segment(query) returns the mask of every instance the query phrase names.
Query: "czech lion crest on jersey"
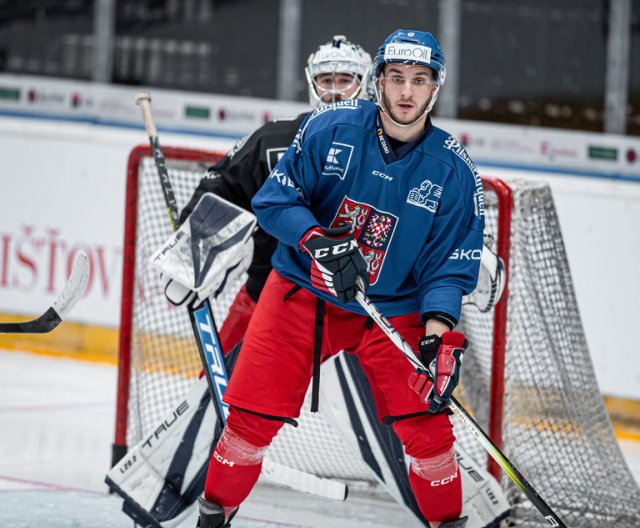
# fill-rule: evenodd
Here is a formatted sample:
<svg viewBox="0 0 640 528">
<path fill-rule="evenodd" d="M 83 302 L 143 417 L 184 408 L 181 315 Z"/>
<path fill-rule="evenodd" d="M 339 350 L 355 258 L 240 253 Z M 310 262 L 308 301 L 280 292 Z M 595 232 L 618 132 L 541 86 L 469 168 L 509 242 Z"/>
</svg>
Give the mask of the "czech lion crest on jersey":
<svg viewBox="0 0 640 528">
<path fill-rule="evenodd" d="M 371 205 L 355 201 L 345 196 L 337 214 L 332 222 L 331 227 L 337 227 L 345 223 L 351 224 L 351 233 L 357 241 L 367 264 L 370 285 L 375 284 L 381 271 L 388 248 L 398 219 L 395 215 L 375 209 Z"/>
</svg>

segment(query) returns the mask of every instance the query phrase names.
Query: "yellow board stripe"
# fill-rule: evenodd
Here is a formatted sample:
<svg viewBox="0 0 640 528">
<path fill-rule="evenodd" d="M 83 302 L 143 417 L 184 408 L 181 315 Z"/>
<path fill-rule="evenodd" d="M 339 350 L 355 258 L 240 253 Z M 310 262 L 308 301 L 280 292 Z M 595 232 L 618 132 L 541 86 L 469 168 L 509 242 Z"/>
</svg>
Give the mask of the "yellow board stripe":
<svg viewBox="0 0 640 528">
<path fill-rule="evenodd" d="M 0 334 L 0 348 L 64 357 L 113 365 L 117 365 L 118 337 L 118 329 L 108 328 L 73 322 L 63 321 L 58 327 L 48 334 Z M 0 320 L 4 322 L 21 322 L 33 319 L 29 317 L 0 314 Z"/>
</svg>

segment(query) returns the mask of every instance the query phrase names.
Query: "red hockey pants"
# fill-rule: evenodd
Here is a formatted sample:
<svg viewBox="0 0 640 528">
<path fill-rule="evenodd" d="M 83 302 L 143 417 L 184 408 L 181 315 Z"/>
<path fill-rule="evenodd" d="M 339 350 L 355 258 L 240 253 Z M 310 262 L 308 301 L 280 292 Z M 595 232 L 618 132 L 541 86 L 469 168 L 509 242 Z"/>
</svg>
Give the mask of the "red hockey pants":
<svg viewBox="0 0 640 528">
<path fill-rule="evenodd" d="M 244 339 L 243 346 L 225 394 L 225 401 L 233 407 L 228 423 L 230 430 L 247 444 L 259 448 L 269 445 L 282 423 L 244 412 L 246 410 L 274 417 L 298 417 L 312 374 L 317 297 L 302 288 L 285 300 L 295 284 L 273 271 L 269 277 L 255 309 Z M 408 386 L 407 380 L 413 368 L 379 328 L 366 323 L 368 318 L 344 310 L 326 302 L 323 320 L 323 356 L 332 355 L 344 350 L 357 356 L 368 378 L 376 403 L 379 419 L 423 413 L 427 407 Z M 437 459 L 451 451 L 454 441 L 451 423 L 445 414 L 422 414 L 396 421 L 393 426 L 409 456 L 419 461 Z M 455 519 L 461 508 L 461 490 L 459 474 L 455 465 L 453 476 L 449 470 L 445 486 L 441 477 L 434 479 L 420 478 L 411 470 L 410 481 L 419 506 L 426 518 L 432 521 Z M 205 496 L 223 506 L 236 506 L 246 497 L 259 474 L 259 466 L 222 464 L 220 453 L 216 462 L 214 453 L 208 474 Z M 390 322 L 410 344 L 416 344 L 425 331 L 417 313 L 389 318 Z"/>
</svg>

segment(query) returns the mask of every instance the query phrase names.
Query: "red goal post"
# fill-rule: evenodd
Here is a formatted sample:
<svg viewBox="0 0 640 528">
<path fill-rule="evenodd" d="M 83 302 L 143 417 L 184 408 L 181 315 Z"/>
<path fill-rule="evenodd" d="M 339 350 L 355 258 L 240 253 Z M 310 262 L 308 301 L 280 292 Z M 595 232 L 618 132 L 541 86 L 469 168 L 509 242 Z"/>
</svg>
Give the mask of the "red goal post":
<svg viewBox="0 0 640 528">
<path fill-rule="evenodd" d="M 118 358 L 115 432 L 112 456 L 112 467 L 127 451 L 128 405 L 129 405 L 131 368 L 131 355 L 135 282 L 138 202 L 140 167 L 143 159 L 152 159 L 151 147 L 145 144 L 134 147 L 128 158 L 125 203 L 125 219 L 123 249 L 123 263 Z M 203 163 L 211 166 L 225 155 L 221 152 L 180 147 L 162 147 L 165 158 L 173 161 Z"/>
</svg>

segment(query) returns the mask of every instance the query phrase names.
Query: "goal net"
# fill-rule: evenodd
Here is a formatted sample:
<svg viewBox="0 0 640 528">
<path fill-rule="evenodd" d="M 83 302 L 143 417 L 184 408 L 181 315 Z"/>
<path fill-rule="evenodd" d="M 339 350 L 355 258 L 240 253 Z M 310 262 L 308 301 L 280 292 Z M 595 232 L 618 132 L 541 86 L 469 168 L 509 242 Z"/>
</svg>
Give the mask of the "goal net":
<svg viewBox="0 0 640 528">
<path fill-rule="evenodd" d="M 521 181 L 505 182 L 485 177 L 486 234 L 508 266 L 508 282 L 502 302 L 485 314 L 473 306 L 464 306 L 461 327 L 470 343 L 456 396 L 512 462 L 568 526 L 594 527 L 612 526 L 634 528 L 640 526 L 640 492 L 625 463 L 616 440 L 598 388 L 583 331 L 556 212 L 548 185 Z M 186 308 L 171 306 L 164 297 L 161 279 L 148 263 L 150 255 L 170 236 L 172 231 L 150 148 L 141 145 L 131 152 L 128 168 L 116 426 L 114 446 L 114 462 L 147 433 L 191 386 L 202 368 Z M 374 477 L 370 469 L 351 452 L 321 412 L 312 414 L 306 401 L 296 429 L 284 427 L 267 453 L 277 463 L 319 475 L 374 486 Z M 494 463 L 462 424 L 453 418 L 456 436 L 467 452 L 499 478 L 512 507 L 511 526 L 549 526 L 522 493 Z M 191 149 L 164 147 L 164 154 L 179 208 L 183 208 L 208 167 L 220 157 L 218 153 Z M 214 305 L 214 314 L 219 328 L 242 280 L 229 287 L 222 302 Z"/>
</svg>

